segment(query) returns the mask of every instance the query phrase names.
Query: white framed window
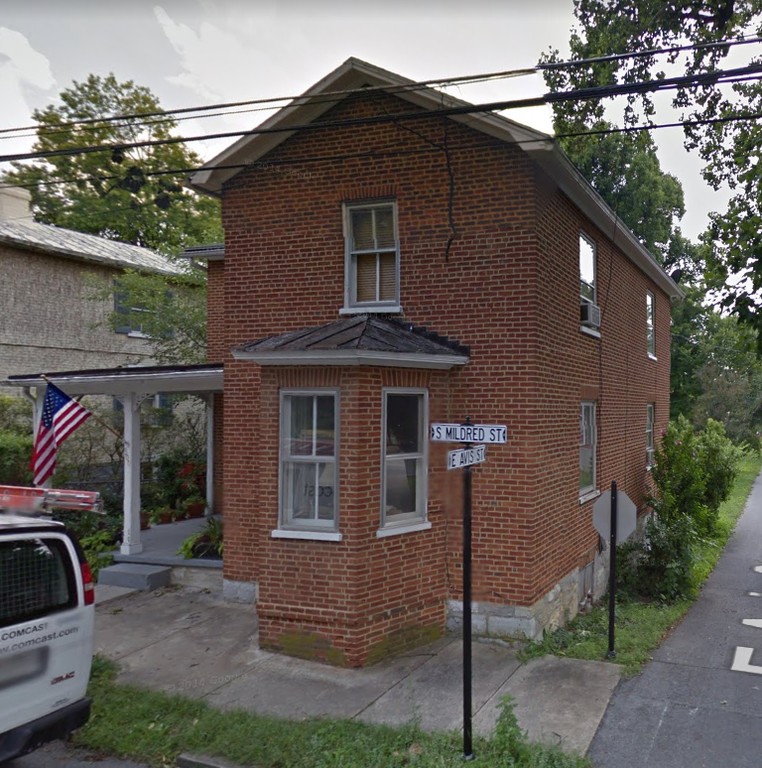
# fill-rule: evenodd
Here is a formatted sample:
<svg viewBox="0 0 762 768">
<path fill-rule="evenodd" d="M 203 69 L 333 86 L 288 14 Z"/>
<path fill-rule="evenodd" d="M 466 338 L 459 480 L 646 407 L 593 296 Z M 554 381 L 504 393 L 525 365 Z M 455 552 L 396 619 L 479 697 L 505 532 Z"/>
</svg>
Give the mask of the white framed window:
<svg viewBox="0 0 762 768">
<path fill-rule="evenodd" d="M 334 390 L 283 390 L 281 395 L 280 446 L 280 528 L 284 530 L 300 530 L 330 532 L 337 530 L 338 497 L 337 468 L 338 436 L 338 393 Z"/>
<path fill-rule="evenodd" d="M 596 458 L 597 440 L 596 405 L 595 401 L 582 401 L 580 411 L 579 473 L 579 492 L 580 498 L 596 491 Z"/>
<path fill-rule="evenodd" d="M 648 356 L 655 359 L 656 358 L 655 349 L 655 318 L 654 295 L 650 291 L 646 293 L 646 330 L 647 352 Z"/>
<path fill-rule="evenodd" d="M 361 204 L 348 204 L 344 205 L 345 263 L 345 309 L 359 311 L 398 311 L 400 303 L 399 288 L 399 248 L 396 203 L 389 201 Z"/>
<path fill-rule="evenodd" d="M 426 521 L 427 507 L 427 461 L 428 403 L 426 390 L 386 389 L 383 391 L 382 502 L 381 527 L 403 525 L 407 526 Z"/>
<path fill-rule="evenodd" d="M 648 403 L 646 407 L 646 464 L 649 469 L 654 464 L 654 453 L 655 449 L 654 436 L 655 414 L 655 403 Z"/>
<path fill-rule="evenodd" d="M 146 330 L 144 319 L 148 320 L 153 311 L 144 306 L 132 306 L 127 303 L 127 294 L 123 291 L 115 287 L 114 293 L 115 333 L 126 334 L 129 336 L 139 338 L 150 338 Z"/>
<path fill-rule="evenodd" d="M 596 277 L 596 248 L 594 242 L 584 234 L 580 232 L 579 239 L 579 259 L 580 281 L 580 297 L 582 302 L 586 302 L 592 304 L 597 304 Z"/>
</svg>

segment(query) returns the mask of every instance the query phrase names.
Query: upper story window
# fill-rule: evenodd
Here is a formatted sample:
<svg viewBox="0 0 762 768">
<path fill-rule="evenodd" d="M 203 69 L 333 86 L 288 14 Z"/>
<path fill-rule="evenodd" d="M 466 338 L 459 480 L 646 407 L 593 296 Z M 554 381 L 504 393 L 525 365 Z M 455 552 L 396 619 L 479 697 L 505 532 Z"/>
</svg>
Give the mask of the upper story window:
<svg viewBox="0 0 762 768">
<path fill-rule="evenodd" d="M 579 494 L 581 498 L 596 490 L 596 464 L 597 442 L 596 405 L 595 401 L 582 401 L 580 411 L 579 473 Z"/>
<path fill-rule="evenodd" d="M 426 407 L 426 393 L 421 391 L 385 390 L 384 395 L 384 422 L 382 512 L 382 527 L 400 524 L 413 524 L 426 520 L 427 496 L 426 437 L 428 433 Z"/>
<path fill-rule="evenodd" d="M 601 323 L 601 311 L 597 304 L 596 273 L 596 252 L 595 243 L 584 234 L 580 233 L 579 240 L 580 301 L 580 321 L 583 330 L 597 336 Z"/>
<path fill-rule="evenodd" d="M 315 391 L 296 390 L 282 393 L 281 407 L 280 528 L 325 531 L 335 531 L 337 522 L 337 474 L 336 470 L 338 439 L 338 396 L 336 392 L 323 390 Z"/>
<path fill-rule="evenodd" d="M 651 467 L 654 462 L 654 454 L 655 450 L 654 437 L 655 413 L 655 404 L 649 402 L 646 407 L 647 408 L 646 419 L 646 461 L 647 467 Z"/>
<path fill-rule="evenodd" d="M 346 205 L 344 211 L 344 223 L 346 250 L 345 279 L 345 309 L 361 311 L 398 311 L 400 302 L 399 289 L 399 249 L 396 205 L 391 201 L 369 204 Z"/>
<path fill-rule="evenodd" d="M 596 251 L 594 242 L 583 234 L 580 234 L 579 241 L 580 285 L 580 292 L 581 300 L 589 303 L 596 304 L 597 293 L 596 292 Z"/>
<path fill-rule="evenodd" d="M 654 295 L 650 292 L 646 292 L 646 330 L 647 352 L 649 357 L 655 358 L 655 325 L 654 302 Z"/>
<path fill-rule="evenodd" d="M 151 315 L 151 310 L 144 306 L 133 306 L 128 303 L 128 296 L 125 292 L 115 288 L 114 293 L 114 310 L 116 318 L 114 329 L 116 333 L 121 333 L 140 338 L 149 338 L 144 319 Z"/>
</svg>

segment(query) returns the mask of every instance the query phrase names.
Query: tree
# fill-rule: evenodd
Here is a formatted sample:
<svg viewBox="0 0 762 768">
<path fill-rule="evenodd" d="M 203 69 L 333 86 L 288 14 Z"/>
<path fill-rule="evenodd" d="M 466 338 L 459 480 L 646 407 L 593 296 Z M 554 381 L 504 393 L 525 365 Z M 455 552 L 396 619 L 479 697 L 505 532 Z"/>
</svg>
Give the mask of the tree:
<svg viewBox="0 0 762 768">
<path fill-rule="evenodd" d="M 610 206 L 641 241 L 662 263 L 666 263 L 673 238 L 680 238 L 677 222 L 685 212 L 682 186 L 675 177 L 662 171 L 653 140 L 646 131 L 615 132 L 613 124 L 604 118 L 604 107 L 602 101 L 588 100 L 554 102 L 554 129 L 565 152 Z M 544 71 L 546 83 L 553 91 L 604 84 L 607 74 L 550 67 Z M 580 56 L 581 38 L 573 33 L 570 42 L 573 54 Z M 558 51 L 554 51 L 544 58 L 546 64 L 560 62 Z"/>
<path fill-rule="evenodd" d="M 115 287 L 119 298 L 120 309 L 111 314 L 110 322 L 114 329 L 124 325 L 134 328 L 138 327 L 149 337 L 152 347 L 152 355 L 159 364 L 188 364 L 206 362 L 206 273 L 201 267 L 188 267 L 185 273 L 170 278 L 162 275 L 142 273 L 130 270 L 117 278 Z M 96 298 L 109 299 L 110 289 L 96 290 Z"/>
<path fill-rule="evenodd" d="M 708 285 L 719 290 L 721 303 L 754 328 L 762 329 L 762 305 L 758 293 L 762 285 L 762 167 L 758 160 L 762 131 L 758 117 L 762 108 L 762 84 L 748 77 L 754 72 L 742 73 L 728 86 L 715 78 L 731 48 L 723 44 L 748 32 L 762 28 L 762 4 L 757 0 L 699 0 L 690 3 L 671 0 L 575 0 L 575 15 L 580 25 L 570 39 L 572 59 L 604 58 L 584 65 L 552 70 L 551 82 L 555 90 L 566 90 L 598 85 L 616 85 L 659 80 L 674 74 L 703 76 L 701 83 L 685 84 L 675 89 L 673 103 L 685 120 L 686 148 L 699 153 L 704 162 L 703 177 L 714 189 L 727 184 L 734 193 L 726 211 L 712 216 L 711 225 L 702 239 L 709 248 L 706 258 Z M 647 92 L 629 96 L 623 113 L 626 127 L 652 120 L 655 114 L 653 96 Z M 573 101 L 566 109 L 568 119 L 575 125 L 589 126 L 604 117 L 604 100 Z M 659 55 L 654 50 L 673 47 L 670 55 Z M 625 54 L 637 51 L 638 56 L 612 58 L 611 54 Z M 673 50 L 680 45 L 699 45 L 683 51 Z M 728 284 L 730 275 L 746 278 Z"/>
<path fill-rule="evenodd" d="M 38 125 L 34 152 L 56 153 L 29 163 L 16 162 L 4 178 L 5 183 L 23 186 L 30 189 L 35 220 L 142 246 L 170 255 L 178 254 L 187 246 L 220 241 L 222 235 L 218 202 L 182 187 L 179 183 L 188 172 L 201 164 L 200 158 L 180 143 L 134 148 L 126 146 L 135 142 L 170 139 L 177 125 L 176 121 L 163 113 L 156 97 L 146 88 L 129 81 L 121 83 L 111 74 L 105 77 L 93 75 L 61 92 L 59 104 L 35 111 L 33 116 Z M 95 146 L 109 146 L 108 150 L 80 153 L 72 150 Z"/>
<path fill-rule="evenodd" d="M 92 75 L 60 93 L 60 104 L 33 113 L 38 126 L 34 151 L 56 153 L 27 164 L 16 162 L 4 178 L 4 182 L 30 188 L 35 219 L 41 222 L 147 247 L 173 258 L 188 246 L 221 241 L 222 235 L 219 202 L 196 194 L 178 184 L 190 169 L 202 164 L 198 156 L 179 143 L 137 148 L 127 146 L 131 143 L 172 138 L 177 122 L 163 113 L 156 97 L 148 89 L 130 82 L 119 83 L 112 73 L 106 77 Z M 123 306 L 139 308 L 142 327 L 152 340 L 154 358 L 163 363 L 191 363 L 205 360 L 206 312 L 205 273 L 189 267 L 185 275 L 170 278 L 130 271 L 118 280 Z M 109 146 L 108 150 L 80 153 L 68 151 L 90 146 Z M 96 298 L 110 298 L 100 292 Z"/>
</svg>

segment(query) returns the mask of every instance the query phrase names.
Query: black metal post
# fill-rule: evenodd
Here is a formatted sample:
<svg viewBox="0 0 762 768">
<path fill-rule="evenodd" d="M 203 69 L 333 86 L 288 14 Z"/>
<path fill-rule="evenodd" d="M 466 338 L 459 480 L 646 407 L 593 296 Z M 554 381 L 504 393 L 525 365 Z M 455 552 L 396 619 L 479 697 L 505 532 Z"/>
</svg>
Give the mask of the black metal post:
<svg viewBox="0 0 762 768">
<path fill-rule="evenodd" d="M 617 535 L 617 488 L 616 481 L 612 481 L 611 488 L 611 507 L 610 530 L 610 567 L 609 590 L 609 628 L 608 647 L 607 658 L 614 658 L 616 654 L 615 649 L 615 607 L 616 585 L 616 557 Z"/>
<path fill-rule="evenodd" d="M 463 659 L 463 758 L 471 761 L 474 757 L 472 746 L 472 630 L 471 585 L 472 536 L 471 522 L 472 514 L 472 468 L 470 465 L 464 468 L 463 552 L 463 627 L 462 631 Z"/>
</svg>

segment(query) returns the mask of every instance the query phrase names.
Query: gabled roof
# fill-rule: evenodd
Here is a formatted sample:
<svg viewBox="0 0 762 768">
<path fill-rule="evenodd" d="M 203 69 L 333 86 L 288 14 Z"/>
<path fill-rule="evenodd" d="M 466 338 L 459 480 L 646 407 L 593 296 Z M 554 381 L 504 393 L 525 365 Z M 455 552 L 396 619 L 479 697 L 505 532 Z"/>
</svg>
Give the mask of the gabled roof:
<svg viewBox="0 0 762 768">
<path fill-rule="evenodd" d="M 323 325 L 289 332 L 236 346 L 232 351 L 235 359 L 252 360 L 262 365 L 365 365 L 446 369 L 465 364 L 470 360 L 468 348 L 424 329 L 399 320 L 370 315 L 358 315 Z"/>
<path fill-rule="evenodd" d="M 22 249 L 123 269 L 135 269 L 168 274 L 181 274 L 183 270 L 182 266 L 174 263 L 166 257 L 147 248 L 110 240 L 102 237 L 26 220 L 0 221 L 0 243 Z"/>
<path fill-rule="evenodd" d="M 219 194 L 224 183 L 241 171 L 245 165 L 254 163 L 298 131 L 299 127 L 313 123 L 353 90 L 363 87 L 374 87 L 386 90 L 424 110 L 437 110 L 470 106 L 466 102 L 431 88 L 415 86 L 414 81 L 355 58 L 351 58 L 260 125 L 256 132 L 241 138 L 210 161 L 190 178 L 192 186 L 211 194 Z M 453 114 L 448 118 L 507 143 L 516 144 L 539 164 L 586 216 L 620 247 L 627 257 L 672 298 L 683 297 L 682 291 L 567 158 L 552 137 L 492 112 Z"/>
</svg>

